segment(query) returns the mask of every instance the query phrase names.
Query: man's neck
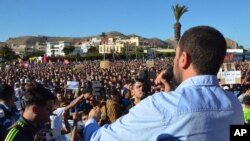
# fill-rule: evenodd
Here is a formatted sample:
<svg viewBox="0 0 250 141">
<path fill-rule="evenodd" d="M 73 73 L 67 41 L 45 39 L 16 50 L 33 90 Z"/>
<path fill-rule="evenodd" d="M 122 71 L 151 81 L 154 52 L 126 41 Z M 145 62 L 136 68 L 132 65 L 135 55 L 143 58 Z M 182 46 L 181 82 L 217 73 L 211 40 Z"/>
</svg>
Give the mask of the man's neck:
<svg viewBox="0 0 250 141">
<path fill-rule="evenodd" d="M 182 76 L 182 82 L 187 79 L 195 76 L 199 75 L 194 68 L 192 64 L 187 68 L 187 69 L 183 71 Z"/>
<path fill-rule="evenodd" d="M 141 99 L 135 97 L 134 99 L 134 103 L 135 105 L 139 103 L 141 100 Z"/>
<path fill-rule="evenodd" d="M 39 126 L 38 125 L 35 119 L 32 115 L 32 113 L 27 112 L 29 111 L 24 111 L 23 115 L 24 119 L 25 119 L 31 124 L 35 127 Z"/>
</svg>

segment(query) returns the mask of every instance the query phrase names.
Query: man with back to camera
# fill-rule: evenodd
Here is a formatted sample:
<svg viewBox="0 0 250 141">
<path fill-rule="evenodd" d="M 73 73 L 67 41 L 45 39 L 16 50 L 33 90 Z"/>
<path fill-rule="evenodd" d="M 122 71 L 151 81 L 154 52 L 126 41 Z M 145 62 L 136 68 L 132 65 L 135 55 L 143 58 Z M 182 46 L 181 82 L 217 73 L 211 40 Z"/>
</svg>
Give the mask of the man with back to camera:
<svg viewBox="0 0 250 141">
<path fill-rule="evenodd" d="M 55 98 L 53 94 L 48 90 L 44 88 L 41 84 L 35 83 L 28 83 L 26 89 L 23 94 L 24 98 L 25 105 L 25 109 L 23 114 L 17 122 L 11 128 L 6 136 L 5 141 L 33 141 L 37 132 L 42 129 L 44 128 L 44 124 L 50 120 L 49 116 L 51 115 L 53 111 L 53 107 Z"/>
<path fill-rule="evenodd" d="M 17 121 L 20 115 L 17 110 L 14 104 L 14 95 L 15 95 L 13 87 L 9 86 L 11 85 L 4 84 L 0 84 L 0 140 L 3 141 L 7 133 L 7 129 L 14 123 Z"/>
<path fill-rule="evenodd" d="M 212 27 L 206 26 L 199 26 L 188 29 L 183 35 L 177 45 L 175 58 L 174 61 L 174 80 L 180 84 L 174 91 L 164 92 L 160 92 L 146 98 L 130 110 L 128 114 L 120 118 L 114 123 L 109 125 L 105 125 L 100 128 L 96 123 L 95 118 L 98 118 L 99 114 L 99 109 L 92 109 L 89 114 L 89 118 L 85 125 L 85 129 L 84 133 L 85 141 L 92 140 L 122 140 L 126 141 L 139 140 L 166 140 L 219 141 L 228 141 L 230 136 L 229 128 L 231 124 L 244 124 L 242 108 L 240 103 L 234 95 L 220 88 L 218 80 L 216 76 L 225 56 L 227 47 L 225 39 L 221 33 Z M 157 78 L 160 82 L 165 81 L 160 77 L 164 74 L 162 72 Z"/>
</svg>

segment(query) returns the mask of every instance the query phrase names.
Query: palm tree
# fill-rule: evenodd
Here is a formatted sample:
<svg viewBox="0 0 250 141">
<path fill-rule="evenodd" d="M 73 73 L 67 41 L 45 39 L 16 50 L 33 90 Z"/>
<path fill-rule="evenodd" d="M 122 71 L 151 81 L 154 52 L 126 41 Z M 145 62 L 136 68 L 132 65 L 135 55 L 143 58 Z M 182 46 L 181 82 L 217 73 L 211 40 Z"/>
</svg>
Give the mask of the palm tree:
<svg viewBox="0 0 250 141">
<path fill-rule="evenodd" d="M 104 47 L 103 45 L 104 50 L 103 54 L 104 56 L 103 55 L 105 61 L 105 50 L 106 52 L 105 45 L 105 40 L 106 36 L 105 32 L 102 32 L 101 36 L 103 41 L 103 43 Z"/>
<path fill-rule="evenodd" d="M 174 25 L 174 31 L 175 41 L 178 42 L 180 38 L 181 29 L 181 25 L 179 21 L 180 21 L 181 16 L 186 12 L 188 12 L 188 6 L 187 8 L 184 4 L 183 6 L 178 4 L 177 4 L 173 6 L 172 7 L 172 8 L 175 18 L 176 21 Z"/>
</svg>

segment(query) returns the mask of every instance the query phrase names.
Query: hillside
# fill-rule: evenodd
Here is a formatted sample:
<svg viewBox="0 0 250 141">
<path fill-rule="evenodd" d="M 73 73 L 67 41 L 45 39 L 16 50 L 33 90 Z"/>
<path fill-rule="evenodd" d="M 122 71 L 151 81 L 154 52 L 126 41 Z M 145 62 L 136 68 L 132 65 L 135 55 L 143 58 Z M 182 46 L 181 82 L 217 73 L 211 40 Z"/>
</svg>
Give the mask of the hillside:
<svg viewBox="0 0 250 141">
<path fill-rule="evenodd" d="M 225 38 L 227 43 L 227 47 L 230 49 L 235 49 L 239 48 L 238 43 L 237 42 L 232 40 L 233 39 Z M 171 47 L 172 48 L 176 46 L 176 42 L 175 42 L 174 38 L 168 38 L 170 39 L 166 39 L 165 42 L 169 44 Z"/>
<path fill-rule="evenodd" d="M 35 45 L 36 42 L 47 42 L 45 41 L 49 42 L 64 41 L 75 43 L 76 42 L 79 40 L 83 39 L 82 38 L 78 38 L 66 37 L 56 37 L 40 36 L 23 36 L 19 37 L 13 38 L 8 38 L 10 39 L 6 41 L 7 44 L 24 45 Z"/>
<path fill-rule="evenodd" d="M 156 42 L 157 45 L 167 47 L 168 45 L 168 43 L 164 41 L 159 39 L 160 38 L 152 38 L 148 39 L 149 41 L 150 42 Z"/>
<path fill-rule="evenodd" d="M 22 36 L 13 38 L 9 38 L 6 42 L 0 42 L 0 46 L 2 44 L 7 44 L 12 45 L 10 44 L 21 45 L 35 45 L 36 42 L 50 42 L 65 41 L 70 42 L 73 44 L 80 41 L 85 41 L 91 38 L 95 37 L 99 38 L 101 34 L 101 33 L 98 35 L 89 36 L 83 37 L 58 37 L 40 36 Z M 158 38 L 148 38 L 142 37 L 139 35 L 133 34 L 125 35 L 122 33 L 117 31 L 113 31 L 111 32 L 106 32 L 105 34 L 109 37 L 119 37 L 123 38 L 134 37 L 134 36 L 139 37 L 143 41 L 152 42 L 156 42 L 157 44 L 157 45 L 166 47 L 173 48 L 177 45 L 176 44 L 173 38 L 170 38 L 164 41 Z M 238 43 L 228 38 L 226 38 L 227 44 L 228 44 L 228 48 L 238 48 Z"/>
</svg>

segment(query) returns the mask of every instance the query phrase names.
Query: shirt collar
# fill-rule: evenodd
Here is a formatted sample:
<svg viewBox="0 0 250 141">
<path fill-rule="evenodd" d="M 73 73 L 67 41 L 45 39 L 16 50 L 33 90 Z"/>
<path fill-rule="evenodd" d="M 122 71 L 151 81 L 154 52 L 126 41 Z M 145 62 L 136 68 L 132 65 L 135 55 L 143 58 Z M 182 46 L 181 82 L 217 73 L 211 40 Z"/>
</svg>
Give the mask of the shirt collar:
<svg viewBox="0 0 250 141">
<path fill-rule="evenodd" d="M 31 122 L 26 119 L 22 116 L 20 117 L 20 121 L 24 123 L 28 128 L 29 126 L 31 130 L 32 129 L 39 131 L 37 130 L 41 129 L 41 126 L 36 127 L 31 124 Z"/>
<path fill-rule="evenodd" d="M 219 83 L 216 75 L 199 75 L 197 76 L 191 77 L 185 80 L 178 86 L 176 90 L 181 89 L 185 87 L 192 86 L 210 86 L 208 85 L 212 86 L 211 85 L 217 86 L 215 85 L 219 86 Z"/>
</svg>

